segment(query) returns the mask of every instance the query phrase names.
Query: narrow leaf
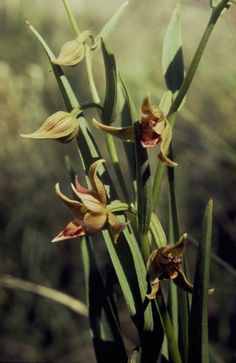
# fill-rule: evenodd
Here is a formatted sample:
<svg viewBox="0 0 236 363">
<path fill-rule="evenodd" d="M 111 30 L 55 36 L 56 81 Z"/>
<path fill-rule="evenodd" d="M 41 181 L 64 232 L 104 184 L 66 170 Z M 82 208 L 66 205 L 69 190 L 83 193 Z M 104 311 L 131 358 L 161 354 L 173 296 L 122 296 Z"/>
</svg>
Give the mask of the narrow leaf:
<svg viewBox="0 0 236 363">
<path fill-rule="evenodd" d="M 135 142 L 136 154 L 136 158 L 137 192 L 137 204 L 138 228 L 140 234 L 145 234 L 148 232 L 151 218 L 151 176 L 148 158 L 147 149 L 143 148 L 140 141 L 141 137 L 140 123 L 139 121 L 134 124 L 135 132 L 135 136 L 136 140 Z"/>
<path fill-rule="evenodd" d="M 189 337 L 189 360 L 193 363 L 209 363 L 208 330 L 208 296 L 209 280 L 210 256 L 212 233 L 212 213 L 213 203 L 210 199 L 206 208 L 203 219 L 202 226 L 200 243 L 198 249 L 198 250 L 194 281 L 194 287 L 192 301 L 190 320 Z"/>
<path fill-rule="evenodd" d="M 87 317 L 88 313 L 87 306 L 82 302 L 64 293 L 54 289 L 38 284 L 16 277 L 6 274 L 0 274 L 0 286 L 12 289 L 18 289 L 30 292 L 44 297 L 57 302 L 69 308 L 78 314 Z"/>
<path fill-rule="evenodd" d="M 120 92 L 123 97 L 124 102 L 122 111 L 121 116 L 121 126 L 124 127 L 128 127 L 134 124 L 137 120 L 137 115 L 135 106 L 128 90 L 120 75 L 120 80 L 119 84 L 120 86 L 121 92 Z M 136 180 L 136 167 L 134 162 L 133 162 L 135 158 L 135 145 L 132 143 L 124 143 L 124 147 L 128 162 L 129 166 L 129 169 L 133 184 L 133 193 L 134 195 L 137 187 Z"/>
<path fill-rule="evenodd" d="M 182 48 L 181 22 L 180 20 L 179 6 L 174 11 L 166 32 L 163 45 L 162 61 L 163 75 L 164 75 L 167 87 L 170 90 L 174 93 L 179 90 L 184 78 L 184 66 Z"/>
<path fill-rule="evenodd" d="M 106 79 L 106 90 L 103 108 L 102 116 L 102 120 L 104 124 L 108 125 L 112 123 L 115 119 L 116 104 L 117 98 L 117 85 L 116 64 L 115 59 L 113 54 L 109 46 L 105 43 L 103 39 L 102 38 L 101 42 L 103 58 L 105 67 Z"/>
<path fill-rule="evenodd" d="M 93 342 L 98 363 L 102 363 L 109 360 L 112 353 L 113 355 L 113 361 L 117 363 L 124 362 L 127 360 L 126 352 L 120 332 L 115 315 L 111 307 L 110 301 L 109 301 L 98 269 L 92 244 L 89 238 L 83 238 L 81 242 L 82 255 L 85 273 L 85 278 L 87 293 L 87 298 L 89 309 L 89 316 Z"/>
<path fill-rule="evenodd" d="M 95 39 L 95 45 L 97 49 L 100 47 L 100 39 L 102 38 L 106 40 L 110 35 L 116 27 L 122 14 L 129 3 L 128 1 L 125 1 L 120 7 L 117 11 L 112 17 L 104 26 L 100 32 Z"/>
</svg>

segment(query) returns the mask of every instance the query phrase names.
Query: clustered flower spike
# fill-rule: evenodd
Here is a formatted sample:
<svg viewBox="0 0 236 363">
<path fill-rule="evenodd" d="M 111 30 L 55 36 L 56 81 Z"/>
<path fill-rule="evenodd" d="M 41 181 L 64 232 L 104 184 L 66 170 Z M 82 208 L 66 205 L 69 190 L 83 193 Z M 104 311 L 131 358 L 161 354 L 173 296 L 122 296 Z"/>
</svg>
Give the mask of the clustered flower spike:
<svg viewBox="0 0 236 363">
<path fill-rule="evenodd" d="M 147 267 L 148 277 L 150 282 L 151 288 L 151 293 L 147 294 L 147 299 L 155 299 L 157 293 L 159 289 L 160 281 L 166 279 L 170 279 L 179 287 L 186 291 L 191 293 L 193 289 L 193 285 L 188 281 L 184 273 L 181 269 L 181 261 L 183 254 L 187 238 L 187 234 L 184 234 L 176 244 L 172 245 L 168 245 L 152 252 L 147 262 Z"/>
<path fill-rule="evenodd" d="M 167 157 L 167 153 L 172 137 L 172 128 L 160 107 L 152 105 L 149 94 L 148 96 L 144 98 L 141 109 L 143 115 L 141 119 L 141 139 L 140 141 L 143 147 L 147 148 L 151 148 L 159 144 L 160 144 L 160 151 L 158 155 L 159 159 L 171 167 L 177 166 L 177 163 L 174 162 Z M 104 125 L 93 118 L 93 124 L 98 128 L 106 132 L 127 142 L 134 142 L 135 140 L 134 130 L 133 126 L 124 128 L 118 127 L 120 128 Z"/>
<path fill-rule="evenodd" d="M 79 124 L 77 116 L 82 111 L 75 109 L 70 113 L 62 111 L 58 111 L 46 119 L 46 120 L 39 129 L 32 133 L 28 134 L 22 134 L 21 136 L 25 138 L 38 139 L 55 139 L 61 142 L 66 143 L 71 142 L 75 138 L 79 131 Z"/>
<path fill-rule="evenodd" d="M 98 167 L 105 161 L 102 159 L 95 161 L 90 167 L 89 172 L 89 178 L 92 188 L 93 189 L 88 189 L 81 186 L 76 176 L 75 184 L 71 184 L 72 189 L 78 200 L 71 199 L 67 197 L 60 191 L 59 184 L 56 184 L 56 193 L 61 200 L 71 209 L 74 219 L 51 241 L 54 242 L 75 238 L 87 234 L 92 235 L 101 230 L 108 221 L 109 228 L 115 242 L 116 242 L 120 234 L 126 226 L 127 224 L 119 221 L 115 215 L 108 209 L 107 202 L 107 198 L 104 186 L 98 176 Z"/>
<path fill-rule="evenodd" d="M 53 60 L 53 63 L 58 65 L 65 66 L 74 66 L 76 65 L 83 60 L 85 53 L 85 45 L 86 41 L 90 38 L 92 38 L 91 32 L 89 31 L 85 31 L 81 33 L 80 33 L 77 38 L 67 42 L 61 47 L 61 50 L 57 58 Z"/>
</svg>

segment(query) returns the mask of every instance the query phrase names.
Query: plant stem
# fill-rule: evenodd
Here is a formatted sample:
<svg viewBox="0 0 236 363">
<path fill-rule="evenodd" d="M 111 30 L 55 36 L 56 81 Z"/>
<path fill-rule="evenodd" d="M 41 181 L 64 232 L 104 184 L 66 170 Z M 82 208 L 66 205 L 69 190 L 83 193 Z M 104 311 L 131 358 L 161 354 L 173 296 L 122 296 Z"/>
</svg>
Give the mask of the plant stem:
<svg viewBox="0 0 236 363">
<path fill-rule="evenodd" d="M 78 36 L 80 33 L 78 26 L 72 13 L 68 3 L 68 0 L 62 0 L 68 17 L 70 23 L 73 31 L 76 36 Z"/>
<path fill-rule="evenodd" d="M 230 0 L 223 0 L 212 12 L 210 19 L 204 32 L 200 42 L 194 56 L 188 71 L 180 89 L 170 109 L 169 114 L 169 115 L 177 111 L 183 100 L 191 84 L 201 59 L 206 46 L 212 31 L 222 11 L 226 6 L 229 1 Z"/>
<path fill-rule="evenodd" d="M 175 335 L 174 336 L 174 331 L 168 311 L 161 290 L 158 294 L 157 299 L 161 314 L 162 320 L 164 325 L 166 337 L 167 337 L 169 352 L 171 358 L 171 362 L 174 363 L 182 363 L 182 362 Z"/>
<path fill-rule="evenodd" d="M 222 0 L 222 2 L 213 10 L 210 18 L 196 51 L 186 75 L 181 87 L 170 109 L 169 113 L 167 117 L 172 127 L 174 125 L 176 114 L 191 84 L 199 64 L 205 49 L 210 36 L 219 17 L 222 11 L 228 4 L 229 0 Z M 153 212 L 156 209 L 160 194 L 161 186 L 164 170 L 164 165 L 159 163 L 156 169 L 153 186 Z"/>
<path fill-rule="evenodd" d="M 101 102 L 97 91 L 94 79 L 92 67 L 92 52 L 87 44 L 86 46 L 85 44 L 85 55 L 86 65 L 88 77 L 90 92 L 91 92 L 93 101 L 98 104 Z"/>
<path fill-rule="evenodd" d="M 113 135 L 105 134 L 105 138 L 108 151 L 109 155 L 113 165 L 123 194 L 126 201 L 130 201 L 130 194 L 128 191 L 123 175 L 121 170 L 117 153 L 113 137 L 111 136 Z"/>
</svg>

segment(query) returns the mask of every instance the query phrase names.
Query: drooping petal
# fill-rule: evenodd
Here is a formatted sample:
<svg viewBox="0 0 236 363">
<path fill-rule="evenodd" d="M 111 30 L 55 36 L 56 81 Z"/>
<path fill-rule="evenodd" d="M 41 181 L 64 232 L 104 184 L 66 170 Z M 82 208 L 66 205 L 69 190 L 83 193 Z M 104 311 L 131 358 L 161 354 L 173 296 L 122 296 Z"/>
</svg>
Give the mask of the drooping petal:
<svg viewBox="0 0 236 363">
<path fill-rule="evenodd" d="M 157 278 L 154 280 L 150 281 L 151 288 L 151 292 L 148 294 L 146 294 L 146 297 L 150 300 L 155 299 L 156 297 L 156 295 L 159 289 L 160 283 L 159 284 L 159 279 Z"/>
<path fill-rule="evenodd" d="M 103 124 L 99 122 L 95 119 L 93 119 L 93 122 L 94 126 L 109 134 L 122 140 L 126 142 L 134 142 L 135 138 L 134 135 L 134 130 L 133 126 L 121 128 L 122 127 L 118 127 L 108 126 Z"/>
<path fill-rule="evenodd" d="M 128 224 L 124 222 L 120 222 L 116 216 L 111 212 L 109 210 L 108 217 L 108 221 L 110 229 L 112 236 L 115 244 L 117 242 L 118 238 L 121 233 L 125 228 L 127 225 Z"/>
<path fill-rule="evenodd" d="M 168 158 L 167 153 L 172 137 L 172 129 L 171 125 L 167 122 L 164 130 L 161 136 L 160 151 L 159 155 L 158 153 L 158 158 L 170 167 L 174 167 L 178 165 L 177 163 Z"/>
<path fill-rule="evenodd" d="M 85 188 L 81 186 L 79 182 L 77 176 L 76 179 L 76 188 L 71 182 L 71 186 L 74 192 L 78 197 L 81 201 L 84 206 L 89 210 L 95 213 L 103 213 L 106 209 L 104 205 L 102 204 L 98 198 L 98 194 L 93 191 Z"/>
<path fill-rule="evenodd" d="M 176 278 L 173 278 L 173 283 L 174 281 L 175 285 L 187 292 L 192 293 L 193 289 L 193 285 L 188 281 L 183 271 L 181 270 L 179 270 Z"/>
<path fill-rule="evenodd" d="M 153 119 L 152 120 L 157 122 L 162 120 L 163 116 L 163 113 L 159 106 L 152 105 L 150 97 L 150 94 L 148 94 L 147 97 L 144 98 L 141 108 L 142 113 L 146 116 L 145 117 L 149 119 L 149 120 Z"/>
<path fill-rule="evenodd" d="M 74 220 L 75 221 L 72 221 L 66 226 L 64 230 L 59 233 L 51 242 L 59 242 L 59 241 L 71 239 L 85 235 L 86 233 L 83 227 Z"/>
<path fill-rule="evenodd" d="M 38 130 L 30 134 L 22 134 L 21 136 L 25 138 L 38 139 L 56 139 L 59 141 L 66 143 L 71 141 L 77 134 L 79 130 L 79 124 L 77 118 L 71 113 L 66 112 L 62 111 L 58 111 L 49 117 Z"/>
<path fill-rule="evenodd" d="M 101 164 L 105 162 L 105 160 L 103 159 L 99 159 L 101 160 L 98 160 L 91 165 L 89 169 L 89 179 L 93 190 L 97 193 L 102 204 L 105 205 L 107 204 L 107 198 L 105 189 L 103 184 L 99 178 L 97 174 L 98 174 L 98 169 Z"/>
<path fill-rule="evenodd" d="M 102 229 L 107 219 L 107 215 L 106 213 L 100 214 L 95 214 L 88 212 L 87 212 L 84 217 L 84 222 L 85 228 L 88 234 L 94 234 Z"/>
<path fill-rule="evenodd" d="M 86 211 L 86 210 L 83 205 L 83 204 L 78 201 L 68 198 L 65 194 L 61 192 L 59 185 L 59 183 L 58 182 L 55 186 L 55 190 L 57 195 L 64 203 L 66 205 L 71 209 L 74 215 L 78 215 L 79 218 L 83 218 L 84 214 Z"/>
</svg>

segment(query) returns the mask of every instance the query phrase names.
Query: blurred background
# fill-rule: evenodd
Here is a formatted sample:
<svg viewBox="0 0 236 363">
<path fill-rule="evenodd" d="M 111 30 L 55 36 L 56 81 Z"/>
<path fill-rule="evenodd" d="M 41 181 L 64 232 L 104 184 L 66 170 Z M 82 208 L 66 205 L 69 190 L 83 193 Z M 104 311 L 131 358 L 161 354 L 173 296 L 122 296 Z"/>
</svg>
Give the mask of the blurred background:
<svg viewBox="0 0 236 363">
<path fill-rule="evenodd" d="M 54 184 L 59 181 L 65 191 L 69 183 L 64 159 L 65 153 L 71 156 L 75 170 L 80 170 L 80 163 L 75 144 L 65 146 L 56 142 L 21 139 L 20 134 L 35 131 L 49 115 L 65 107 L 44 52 L 25 24 L 25 20 L 29 20 L 47 40 L 57 55 L 61 45 L 73 37 L 64 9 L 62 1 L 18 0 L 0 0 L 0 113 L 1 117 L 0 136 L 0 190 L 1 196 L 0 219 L 1 236 L 0 249 L 0 272 L 57 289 L 85 301 L 84 283 L 79 239 L 52 245 L 49 241 L 69 222 L 70 214 L 54 194 Z M 236 177 L 235 131 L 236 97 L 236 7 L 232 6 L 230 10 L 223 14 L 212 35 L 184 106 L 176 122 L 174 138 L 175 159 L 179 164 L 176 173 L 181 232 L 187 231 L 193 238 L 199 239 L 201 220 L 206 203 L 211 196 L 214 200 L 214 227 L 213 252 L 228 264 L 224 266 L 212 259 L 211 286 L 215 286 L 215 294 L 210 299 L 210 333 L 211 349 L 215 362 L 236 363 L 236 291 L 236 241 L 235 237 L 236 201 L 235 189 Z M 24 291 L 0 287 L 0 360 L 10 362 L 95 362 L 87 319 L 72 312 L 67 308 L 50 300 Z M 138 110 L 144 96 L 150 91 L 154 105 L 158 102 L 165 88 L 162 73 L 161 56 L 164 34 L 177 0 L 131 0 L 110 40 L 120 72 L 130 91 Z M 183 35 L 183 47 L 185 64 L 187 68 L 210 15 L 209 1 L 203 0 L 180 1 Z M 122 0 L 69 0 L 81 30 L 90 29 L 95 35 L 122 4 Z M 90 100 L 84 63 L 66 71 L 81 103 Z M 97 52 L 94 66 L 95 78 L 102 97 L 104 92 L 104 78 L 101 55 Z M 158 215 L 166 228 L 167 210 L 166 179 L 164 182 Z M 132 331 L 123 300 L 120 296 L 123 329 L 128 340 L 132 340 Z M 102 272 L 106 270 L 109 259 L 102 245 L 98 244 L 97 255 Z M 196 250 L 193 244 L 189 243 L 187 250 L 190 260 L 195 258 Z M 157 156 L 155 152 L 150 154 L 155 162 Z"/>
</svg>

